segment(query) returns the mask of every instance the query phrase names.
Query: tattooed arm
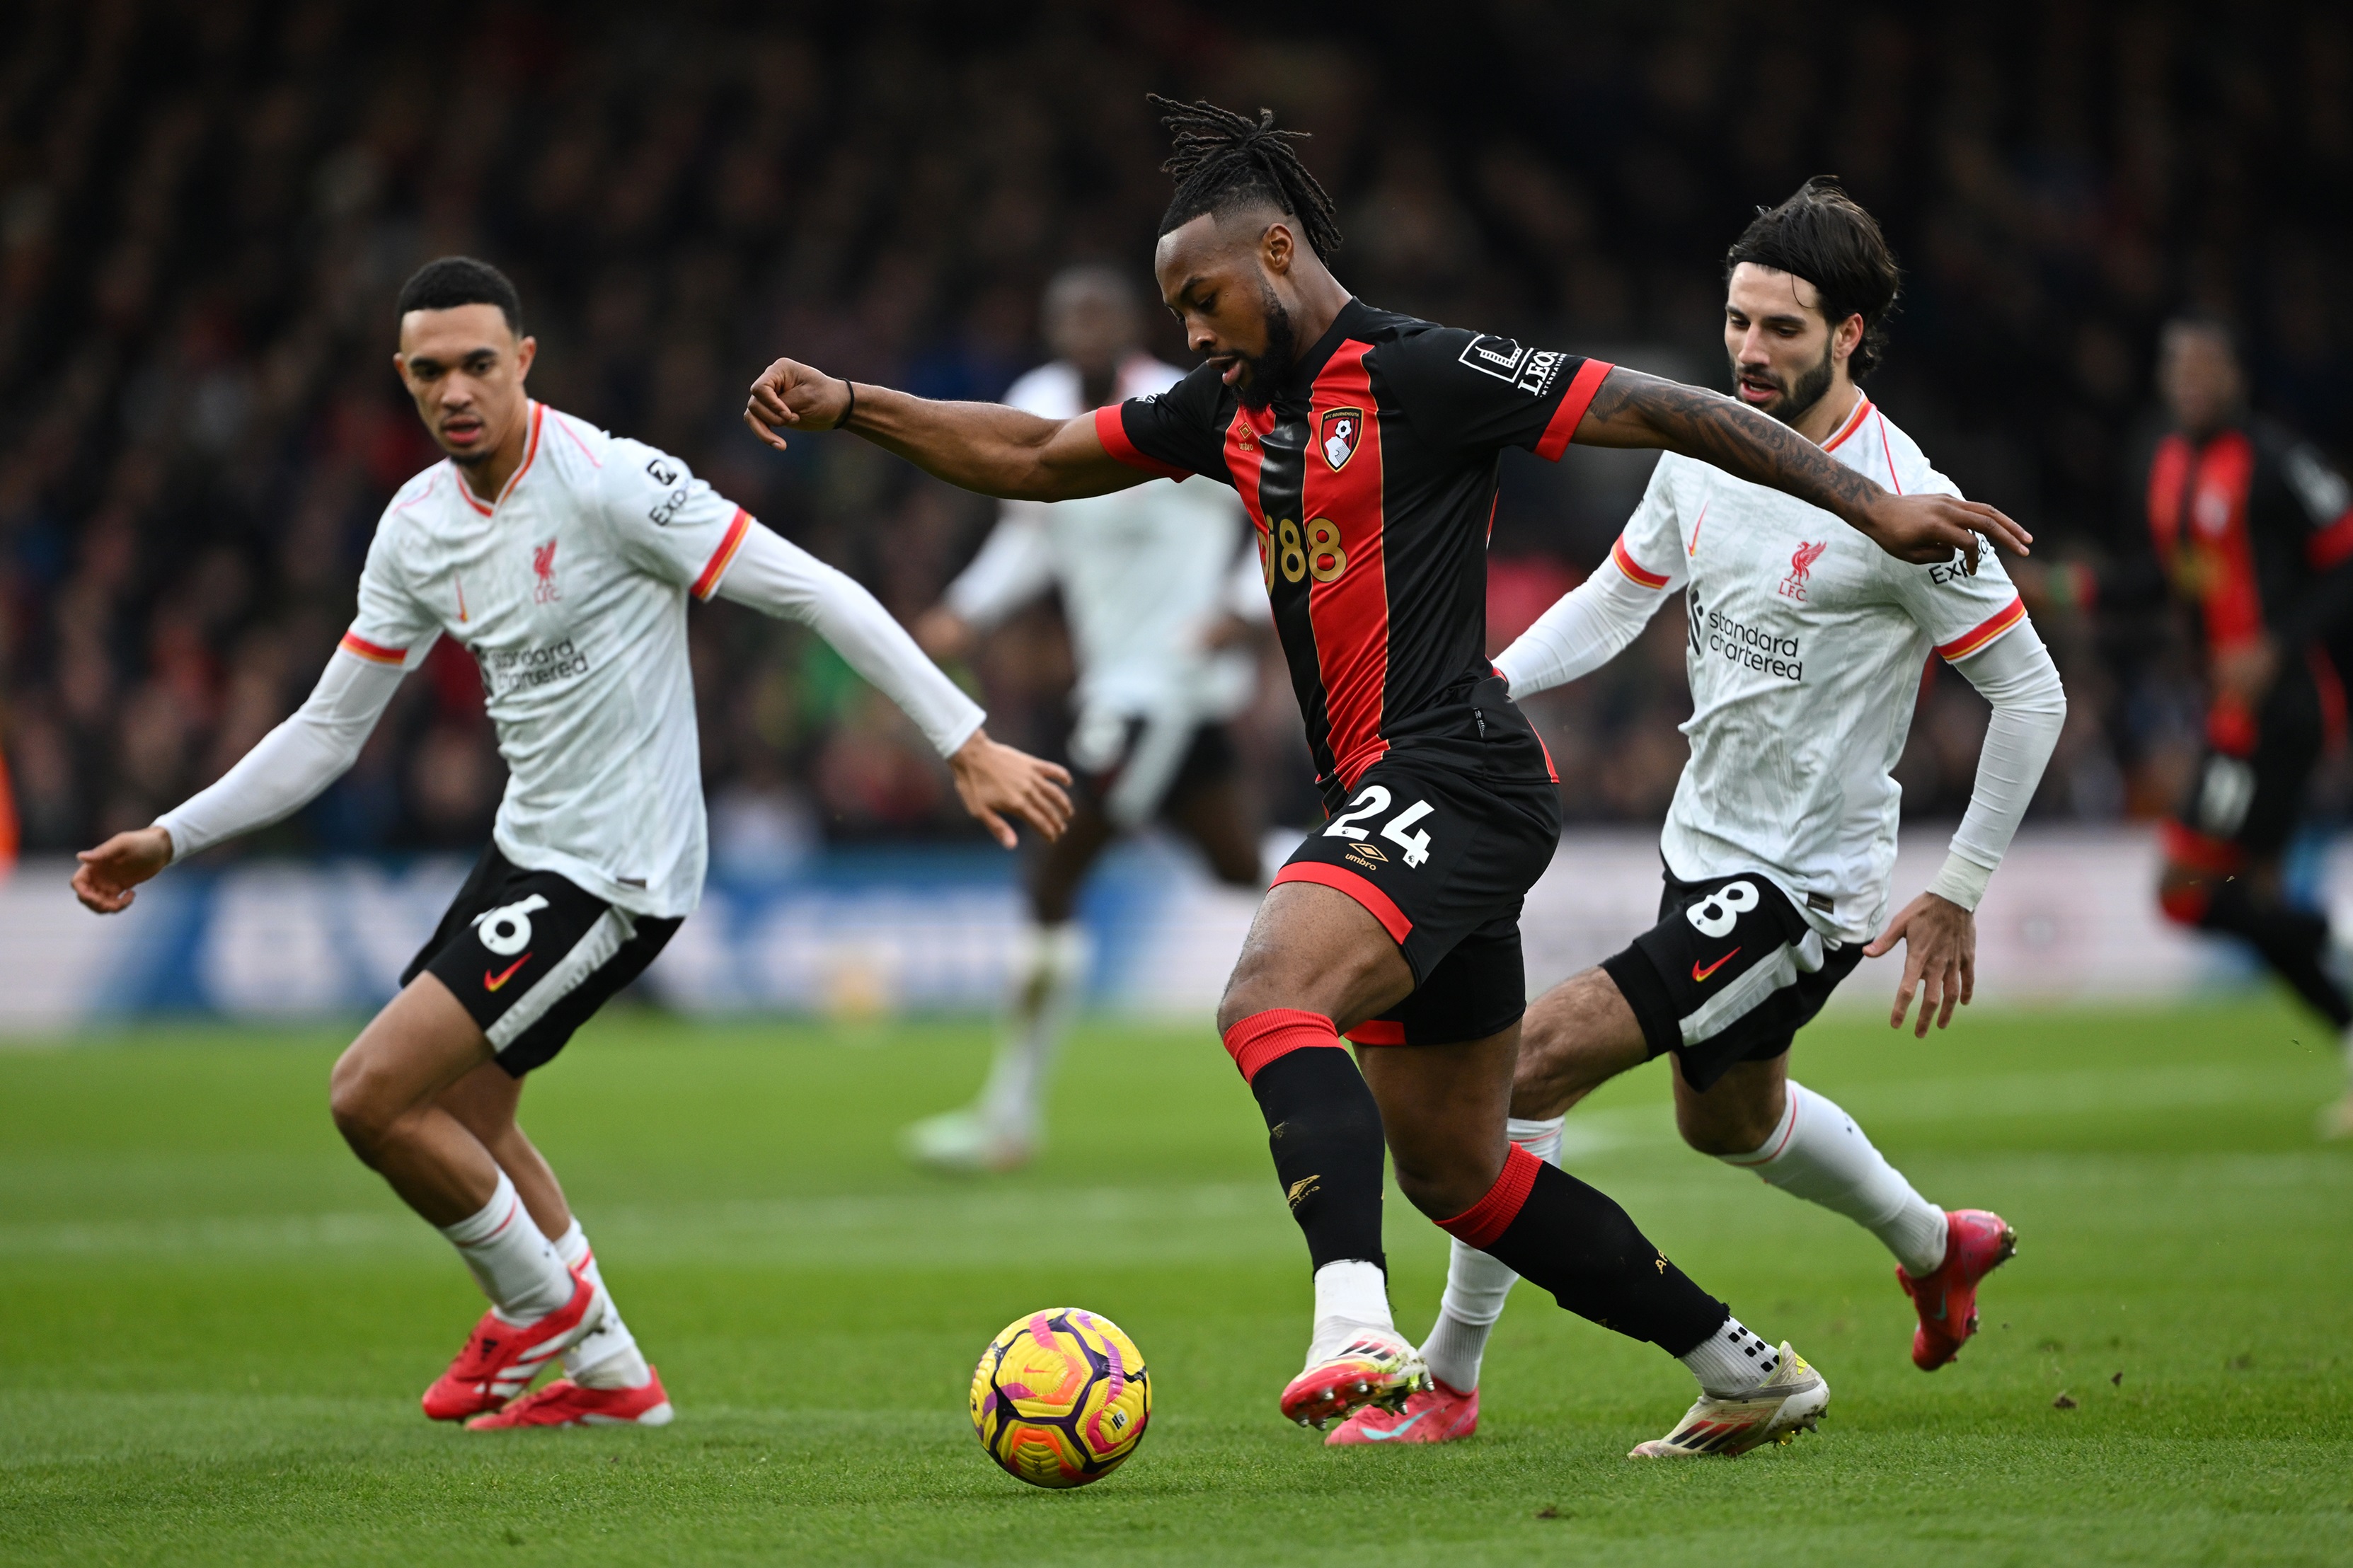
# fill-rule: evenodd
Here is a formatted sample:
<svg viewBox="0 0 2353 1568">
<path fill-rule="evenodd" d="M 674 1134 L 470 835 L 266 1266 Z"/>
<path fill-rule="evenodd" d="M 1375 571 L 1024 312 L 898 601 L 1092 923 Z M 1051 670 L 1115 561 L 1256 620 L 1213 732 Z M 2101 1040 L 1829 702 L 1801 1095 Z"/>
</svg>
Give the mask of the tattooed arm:
<svg viewBox="0 0 2353 1568">
<path fill-rule="evenodd" d="M 1778 489 L 1833 513 L 1897 558 L 1922 564 L 1948 560 L 1957 549 L 1974 573 L 1979 534 L 2019 554 L 2026 553 L 2031 536 L 1993 507 L 1943 495 L 1895 496 L 1772 418 L 1716 393 L 1620 368 L 1611 369 L 1577 426 L 1573 440 L 1592 446 L 1662 448 L 1708 462 L 1739 478 Z"/>
</svg>

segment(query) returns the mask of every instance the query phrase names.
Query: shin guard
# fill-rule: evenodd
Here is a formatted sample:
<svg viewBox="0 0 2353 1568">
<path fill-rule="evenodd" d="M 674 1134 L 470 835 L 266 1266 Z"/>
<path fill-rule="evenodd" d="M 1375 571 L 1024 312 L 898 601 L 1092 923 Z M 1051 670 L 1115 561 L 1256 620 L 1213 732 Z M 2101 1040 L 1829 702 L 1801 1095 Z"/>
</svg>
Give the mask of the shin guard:
<svg viewBox="0 0 2353 1568">
<path fill-rule="evenodd" d="M 1276 1009 L 1246 1017 L 1226 1033 L 1226 1044 L 1253 1091 L 1269 1129 L 1269 1144 L 1292 1214 L 1307 1239 L 1314 1268 L 1356 1258 L 1385 1266 L 1381 1230 L 1385 1145 L 1377 1106 L 1361 1074 L 1340 1043 L 1330 1018 L 1299 1010 Z"/>
<path fill-rule="evenodd" d="M 1629 1337 L 1648 1341 L 1678 1356 L 1687 1353 L 1722 1326 L 1730 1314 L 1726 1306 L 1695 1286 L 1644 1237 L 1620 1206 L 1599 1191 L 1513 1145 L 1495 1184 L 1477 1205 L 1439 1225 L 1458 1239 L 1495 1258 L 1552 1293 L 1563 1308 Z"/>
</svg>

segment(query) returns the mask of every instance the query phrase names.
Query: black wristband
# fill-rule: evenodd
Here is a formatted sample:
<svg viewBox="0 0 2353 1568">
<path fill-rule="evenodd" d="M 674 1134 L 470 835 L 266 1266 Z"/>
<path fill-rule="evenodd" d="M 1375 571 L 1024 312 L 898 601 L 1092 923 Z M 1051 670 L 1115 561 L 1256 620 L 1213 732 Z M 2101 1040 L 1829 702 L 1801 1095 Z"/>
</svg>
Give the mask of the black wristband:
<svg viewBox="0 0 2353 1568">
<path fill-rule="evenodd" d="M 849 400 L 843 414 L 839 416 L 834 428 L 838 430 L 847 430 L 855 409 L 856 396 L 854 381 L 845 378 L 845 384 L 849 393 Z"/>
</svg>

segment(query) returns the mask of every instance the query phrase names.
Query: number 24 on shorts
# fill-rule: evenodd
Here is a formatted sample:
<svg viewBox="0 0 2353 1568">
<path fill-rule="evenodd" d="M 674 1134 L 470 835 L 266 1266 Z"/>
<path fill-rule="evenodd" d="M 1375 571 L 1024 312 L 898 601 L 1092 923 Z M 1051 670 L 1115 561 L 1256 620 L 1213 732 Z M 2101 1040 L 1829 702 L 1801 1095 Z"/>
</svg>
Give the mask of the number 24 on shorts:
<svg viewBox="0 0 2353 1568">
<path fill-rule="evenodd" d="M 1409 868 L 1417 868 L 1430 858 L 1430 835 L 1426 830 L 1410 833 L 1405 831 L 1434 810 L 1426 800 L 1419 800 L 1402 809 L 1381 829 L 1380 837 L 1400 846 L 1404 849 L 1403 861 Z M 1335 818 L 1324 831 L 1324 836 L 1362 840 L 1368 837 L 1367 830 L 1354 824 L 1388 813 L 1393 799 L 1386 786 L 1367 785 L 1350 804 L 1350 810 Z"/>
</svg>

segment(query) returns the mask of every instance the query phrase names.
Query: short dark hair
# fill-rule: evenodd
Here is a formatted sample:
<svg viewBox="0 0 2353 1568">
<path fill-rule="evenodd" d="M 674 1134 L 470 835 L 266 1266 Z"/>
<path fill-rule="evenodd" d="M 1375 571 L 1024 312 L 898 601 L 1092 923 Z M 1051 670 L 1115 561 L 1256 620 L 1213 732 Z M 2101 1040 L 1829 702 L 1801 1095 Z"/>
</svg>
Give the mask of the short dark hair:
<svg viewBox="0 0 2353 1568">
<path fill-rule="evenodd" d="M 1790 198 L 1772 208 L 1761 208 L 1725 256 L 1725 279 L 1745 261 L 1806 279 L 1817 289 L 1825 319 L 1834 328 L 1852 316 L 1862 316 L 1865 331 L 1850 361 L 1851 374 L 1860 378 L 1877 367 L 1886 344 L 1882 324 L 1897 301 L 1901 269 L 1876 220 L 1849 195 L 1835 176 L 1819 175 L 1809 179 Z"/>
<path fill-rule="evenodd" d="M 403 318 L 411 310 L 451 309 L 469 304 L 484 303 L 499 306 L 512 333 L 522 336 L 522 314 L 518 289 L 510 279 L 494 266 L 467 256 L 442 257 L 426 264 L 406 280 L 398 296 L 396 315 Z"/>
<path fill-rule="evenodd" d="M 1276 129 L 1273 110 L 1262 108 L 1257 120 L 1199 100 L 1187 105 L 1153 93 L 1147 100 L 1166 112 L 1162 123 L 1172 132 L 1173 153 L 1161 168 L 1176 180 L 1176 188 L 1157 230 L 1162 237 L 1204 213 L 1219 216 L 1263 203 L 1299 221 L 1308 247 L 1327 263 L 1342 244 L 1331 197 L 1304 164 L 1293 143 L 1309 133 Z"/>
<path fill-rule="evenodd" d="M 2206 334 L 2218 339 L 2233 363 L 2243 366 L 2244 355 L 2239 330 L 2230 319 L 2209 309 L 2194 308 L 2178 311 L 2166 320 L 2160 332 L 2160 342 L 2183 332 Z"/>
</svg>

